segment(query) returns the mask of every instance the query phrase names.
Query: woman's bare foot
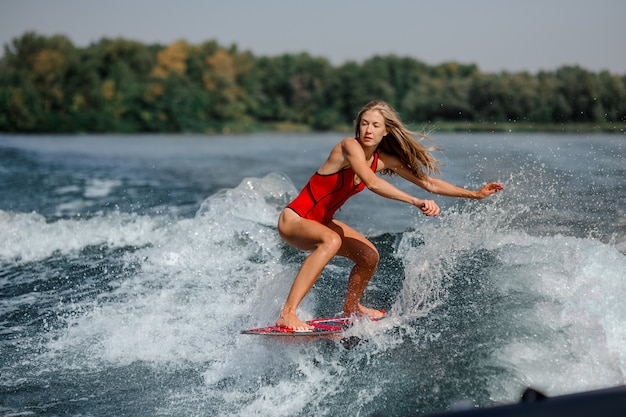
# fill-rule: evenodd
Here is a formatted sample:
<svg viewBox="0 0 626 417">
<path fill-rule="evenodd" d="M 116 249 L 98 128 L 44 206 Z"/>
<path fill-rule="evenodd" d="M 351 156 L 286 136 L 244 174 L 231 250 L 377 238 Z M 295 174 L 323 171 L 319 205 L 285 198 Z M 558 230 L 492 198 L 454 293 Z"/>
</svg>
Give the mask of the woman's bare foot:
<svg viewBox="0 0 626 417">
<path fill-rule="evenodd" d="M 380 318 L 385 316 L 386 312 L 382 310 L 379 310 L 366 307 L 358 303 L 356 311 L 348 311 L 344 307 L 344 313 L 348 316 L 354 315 L 359 316 L 366 316 L 369 318 Z"/>
<path fill-rule="evenodd" d="M 360 310 L 362 314 L 366 315 L 370 318 L 380 318 L 385 316 L 386 315 L 385 311 L 381 310 L 373 309 L 365 307 L 359 304 L 359 310 Z"/>
<path fill-rule="evenodd" d="M 276 327 L 282 327 L 292 329 L 296 331 L 308 330 L 312 330 L 314 327 L 307 324 L 299 319 L 295 313 L 289 313 L 281 312 L 280 316 L 276 322 Z"/>
</svg>

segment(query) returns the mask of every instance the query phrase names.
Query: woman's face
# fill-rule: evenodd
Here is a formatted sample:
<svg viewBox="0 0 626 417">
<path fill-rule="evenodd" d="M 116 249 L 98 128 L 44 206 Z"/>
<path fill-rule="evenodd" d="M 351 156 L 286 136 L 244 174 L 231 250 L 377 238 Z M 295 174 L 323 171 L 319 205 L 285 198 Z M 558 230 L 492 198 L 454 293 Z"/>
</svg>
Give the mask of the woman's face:
<svg viewBox="0 0 626 417">
<path fill-rule="evenodd" d="M 360 134 L 359 136 L 359 140 L 363 146 L 377 146 L 382 140 L 382 139 L 388 132 L 386 128 L 385 121 L 381 113 L 377 110 L 369 110 L 364 112 L 361 119 L 359 129 Z"/>
</svg>

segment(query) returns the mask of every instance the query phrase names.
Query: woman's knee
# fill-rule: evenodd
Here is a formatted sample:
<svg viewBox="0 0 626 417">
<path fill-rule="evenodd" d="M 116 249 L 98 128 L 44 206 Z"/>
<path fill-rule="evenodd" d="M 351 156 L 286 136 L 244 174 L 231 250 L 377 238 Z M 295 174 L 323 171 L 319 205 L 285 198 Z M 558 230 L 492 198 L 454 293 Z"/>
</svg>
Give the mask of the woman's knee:
<svg viewBox="0 0 626 417">
<path fill-rule="evenodd" d="M 342 239 L 340 235 L 333 231 L 329 229 L 328 233 L 325 233 L 321 242 L 318 247 L 323 249 L 334 255 L 339 251 L 342 245 Z"/>
<path fill-rule="evenodd" d="M 380 257 L 379 253 L 376 248 L 372 247 L 367 247 L 361 249 L 358 253 L 353 259 L 355 263 L 368 270 L 374 271 L 377 267 L 379 262 Z"/>
<path fill-rule="evenodd" d="M 366 257 L 367 259 L 367 264 L 369 268 L 375 269 L 377 268 L 380 258 L 379 251 L 378 253 L 377 249 L 372 247 L 368 253 Z"/>
</svg>

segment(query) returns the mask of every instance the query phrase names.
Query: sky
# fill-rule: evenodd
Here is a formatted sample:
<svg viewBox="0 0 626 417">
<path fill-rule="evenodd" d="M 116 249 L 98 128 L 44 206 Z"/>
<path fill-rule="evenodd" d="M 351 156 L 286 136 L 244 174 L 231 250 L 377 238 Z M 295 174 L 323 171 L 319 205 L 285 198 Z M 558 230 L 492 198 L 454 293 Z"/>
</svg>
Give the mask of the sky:
<svg viewBox="0 0 626 417">
<path fill-rule="evenodd" d="M 351 60 L 359 62 L 377 55 L 394 55 L 415 58 L 431 65 L 452 61 L 464 64 L 476 64 L 482 72 L 550 71 L 565 65 L 577 65 L 594 72 L 605 70 L 618 74 L 626 74 L 626 1 L 620 0 L 323 0 L 97 0 L 0 0 L 0 43 L 3 47 L 27 31 L 34 31 L 41 35 L 65 35 L 78 47 L 84 47 L 103 38 L 124 38 L 148 44 L 158 43 L 165 45 L 181 39 L 195 45 L 211 39 L 226 47 L 236 44 L 240 51 L 250 51 L 257 56 L 274 56 L 282 54 L 307 52 L 313 56 L 326 58 L 336 66 Z"/>
</svg>

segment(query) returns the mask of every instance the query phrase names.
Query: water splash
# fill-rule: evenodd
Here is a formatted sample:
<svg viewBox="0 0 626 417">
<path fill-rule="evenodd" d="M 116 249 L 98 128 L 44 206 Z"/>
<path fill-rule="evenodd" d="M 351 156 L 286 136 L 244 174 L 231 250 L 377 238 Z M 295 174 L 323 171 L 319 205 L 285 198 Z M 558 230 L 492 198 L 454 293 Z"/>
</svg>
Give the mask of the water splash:
<svg viewBox="0 0 626 417">
<path fill-rule="evenodd" d="M 481 405 L 515 400 L 521 387 L 531 384 L 552 393 L 623 383 L 625 347 L 621 324 L 626 318 L 618 300 L 623 299 L 624 257 L 613 247 L 592 239 L 552 235 L 528 236 L 520 225 L 530 209 L 512 185 L 498 198 L 450 208 L 438 220 L 415 217 L 415 230 L 377 239 L 391 241 L 382 256 L 398 259 L 400 270 L 382 265 L 385 276 L 374 281 L 366 296 L 391 300 L 391 319 L 373 327 L 365 323 L 349 331 L 364 340 L 350 351 L 334 340 L 295 345 L 250 339 L 237 331 L 274 320 L 301 259 L 279 240 L 274 224 L 279 211 L 297 191 L 286 177 L 274 173 L 266 177 L 245 179 L 239 186 L 211 195 L 192 218 L 112 214 L 62 219 L 49 223 L 36 214 L 4 214 L 1 220 L 16 240 L 18 249 L 3 247 L 2 260 L 20 259 L 15 268 L 59 254 L 59 262 L 71 263 L 102 255 L 131 269 L 98 270 L 93 278 L 107 283 L 90 297 L 75 297 L 59 308 L 50 308 L 61 317 L 49 321 L 41 345 L 34 344 L 31 363 L 10 369 L 16 375 L 25 370 L 45 378 L 68 373 L 89 386 L 113 368 L 124 374 L 169 378 L 163 393 L 153 381 L 153 391 L 161 393 L 159 402 L 150 406 L 168 414 L 271 415 L 337 415 L 383 411 L 387 414 L 441 410 L 460 397 Z M 343 283 L 331 279 L 346 276 L 349 266 L 334 263 L 323 283 L 339 294 Z M 313 314 L 324 299 L 321 290 L 312 292 L 301 306 L 305 315 Z M 68 277 L 83 283 L 85 274 Z M 52 235 L 68 242 L 62 246 Z"/>
</svg>

